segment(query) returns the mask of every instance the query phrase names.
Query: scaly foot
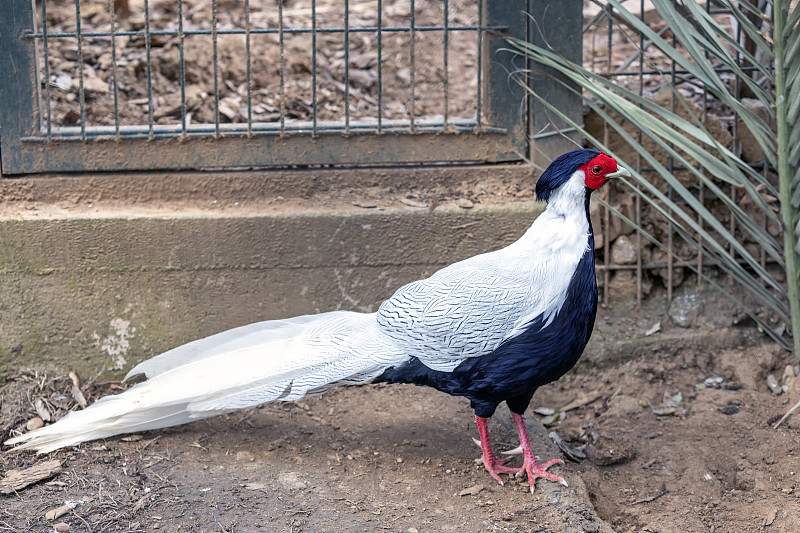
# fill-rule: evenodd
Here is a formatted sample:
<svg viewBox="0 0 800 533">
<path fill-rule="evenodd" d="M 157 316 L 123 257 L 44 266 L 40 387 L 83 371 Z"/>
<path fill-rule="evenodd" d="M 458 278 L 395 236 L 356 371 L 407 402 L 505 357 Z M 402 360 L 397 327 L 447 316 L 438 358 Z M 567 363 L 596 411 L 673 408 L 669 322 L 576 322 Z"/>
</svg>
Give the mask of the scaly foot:
<svg viewBox="0 0 800 533">
<path fill-rule="evenodd" d="M 508 467 L 504 465 L 512 458 L 508 457 L 498 459 L 494 457 L 489 440 L 487 422 L 485 418 L 476 416 L 477 423 L 480 437 L 480 441 L 475 440 L 476 444 L 481 446 L 483 454 L 482 459 L 485 468 L 499 484 L 505 485 L 499 474 L 504 473 L 515 474 L 516 477 L 521 477 L 524 473 L 528 477 L 531 493 L 534 492 L 536 478 L 542 478 L 560 483 L 564 486 L 568 486 L 567 482 L 560 476 L 547 472 L 547 469 L 554 465 L 563 464 L 563 460 L 555 459 L 539 465 L 533 453 L 522 416 L 511 412 L 519 434 L 520 442 L 520 448 L 505 453 L 517 454 L 521 453 L 524 458 L 523 466 L 519 468 Z"/>
<path fill-rule="evenodd" d="M 534 457 L 530 462 L 526 459 L 524 465 L 517 474 L 518 477 L 524 472 L 526 473 L 529 481 L 531 494 L 534 492 L 535 485 L 535 481 L 537 478 L 541 478 L 560 483 L 563 485 L 568 487 L 567 482 L 560 476 L 547 472 L 548 468 L 554 465 L 565 463 L 560 459 L 554 459 L 543 464 L 539 465 Z"/>
<path fill-rule="evenodd" d="M 567 482 L 560 476 L 547 472 L 547 469 L 554 465 L 565 463 L 560 459 L 555 459 L 539 465 L 532 451 L 527 433 L 522 416 L 512 412 L 512 416 L 515 422 L 518 432 L 524 460 L 523 466 L 516 475 L 521 476 L 523 471 L 527 474 L 531 493 L 534 492 L 536 479 L 541 478 L 560 483 L 565 486 L 568 486 Z"/>
<path fill-rule="evenodd" d="M 516 474 L 520 469 L 507 467 L 503 465 L 512 459 L 511 457 L 501 458 L 502 459 L 495 458 L 492 452 L 488 434 L 487 419 L 482 417 L 476 416 L 476 420 L 480 437 L 480 441 L 475 442 L 481 446 L 483 452 L 482 459 L 485 468 L 500 485 L 505 485 L 498 473 L 512 473 Z"/>
</svg>

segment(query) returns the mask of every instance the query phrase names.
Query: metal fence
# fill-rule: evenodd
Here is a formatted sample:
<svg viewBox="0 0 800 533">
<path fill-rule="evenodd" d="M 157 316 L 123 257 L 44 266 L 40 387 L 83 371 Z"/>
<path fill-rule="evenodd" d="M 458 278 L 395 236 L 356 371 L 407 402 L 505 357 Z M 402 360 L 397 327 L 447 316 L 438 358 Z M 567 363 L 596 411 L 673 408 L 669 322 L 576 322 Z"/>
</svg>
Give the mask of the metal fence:
<svg viewBox="0 0 800 533">
<path fill-rule="evenodd" d="M 129 10 L 127 0 L 82 1 L 78 0 L 6 0 L 0 4 L 0 161 L 4 175 L 51 172 L 336 165 L 521 161 L 525 157 L 553 156 L 571 146 L 563 138 L 571 133 L 509 79 L 509 73 L 526 67 L 537 92 L 573 117 L 581 117 L 580 101 L 570 91 L 505 49 L 508 35 L 544 44 L 606 76 L 622 81 L 643 94 L 655 95 L 659 86 L 670 85 L 698 103 L 704 120 L 711 114 L 736 152 L 748 151 L 739 121 L 667 57 L 660 56 L 641 35 L 618 22 L 612 9 L 600 0 L 295 0 L 289 3 L 271 0 L 140 0 Z M 632 274 L 639 304 L 651 282 L 661 280 L 671 301 L 673 289 L 689 276 L 687 266 L 701 274 L 712 262 L 681 245 L 668 223 L 641 206 L 639 198 L 607 186 L 604 198 L 638 223 L 663 224 L 662 241 L 682 259 L 655 251 L 604 212 L 596 217 L 603 299 L 607 304 L 613 279 Z M 625 5 L 638 10 L 642 19 L 664 36 L 670 31 L 646 0 L 629 0 Z M 621 236 L 631 239 L 635 254 L 623 262 L 612 249 Z M 724 17 L 726 7 L 712 0 L 705 0 L 707 12 Z M 770 172 L 762 156 L 744 153 L 754 167 Z M 746 96 L 740 79 L 728 79 L 736 98 Z M 734 216 L 721 210 L 732 232 L 737 232 Z M 673 173 L 684 172 L 670 157 L 665 163 Z M 729 29 L 733 39 L 744 38 L 736 24 Z M 594 132 L 609 142 L 607 125 Z M 695 185 L 697 197 L 704 200 L 703 186 Z M 637 161 L 641 173 L 653 172 Z M 582 19 L 583 41 L 576 34 Z"/>
<path fill-rule="evenodd" d="M 666 98 L 662 103 L 673 111 L 688 103 L 696 106 L 697 113 L 721 144 L 728 146 L 766 176 L 770 170 L 767 161 L 740 121 L 735 113 L 710 96 L 708 90 L 686 71 L 676 68 L 675 62 L 654 48 L 644 36 L 620 21 L 611 6 L 601 0 L 591 0 L 584 13 L 583 66 L 624 85 L 629 89 L 653 99 Z M 657 233 L 669 251 L 662 253 L 614 219 L 605 208 L 599 216 L 602 238 L 599 252 L 598 271 L 602 272 L 603 288 L 602 302 L 608 303 L 614 278 L 632 275 L 639 307 L 652 282 L 662 283 L 665 289 L 668 303 L 673 300 L 673 290 L 694 275 L 699 286 L 704 275 L 715 263 L 682 241 L 669 222 L 653 210 L 643 207 L 639 197 L 612 185 L 602 192 L 604 200 L 640 225 L 649 226 L 650 233 Z M 648 0 L 625 1 L 626 8 L 635 13 L 661 36 L 674 40 L 665 21 L 661 19 Z M 747 241 L 747 233 L 738 230 L 736 220 L 729 209 L 717 209 L 720 220 L 725 220 L 731 233 L 739 237 L 764 266 L 769 259 L 759 243 Z M 707 0 L 703 3 L 707 12 L 721 20 L 730 19 L 729 35 L 741 43 L 746 38 L 725 4 Z M 748 97 L 745 84 L 721 64 L 715 69 L 726 81 L 732 94 L 739 100 Z M 614 146 L 615 142 L 607 124 L 593 123 L 591 116 L 586 116 L 587 125 L 604 144 Z M 634 253 L 625 258 L 615 257 L 613 246 L 621 236 L 629 239 Z M 673 175 L 689 175 L 686 169 L 667 156 L 663 163 Z M 703 183 L 686 183 L 700 201 L 708 205 L 710 195 L 704 195 Z M 633 163 L 644 176 L 655 175 L 656 170 L 643 165 L 639 156 Z M 737 54 L 736 61 L 745 71 L 756 72 L 757 68 L 747 65 L 744 58 Z M 730 197 L 735 203 L 744 193 L 730 185 Z M 673 91 L 659 91 L 665 87 L 674 87 L 685 101 L 679 104 Z M 666 194 L 675 201 L 671 187 L 667 187 Z"/>
<path fill-rule="evenodd" d="M 505 36 L 527 38 L 530 21 L 524 13 L 544 12 L 551 2 L 492 0 L 298 0 L 286 5 L 280 0 L 183 0 L 104 1 L 6 0 L 0 4 L 0 150 L 4 175 L 45 172 L 252 167 L 308 165 L 520 160 L 529 150 L 529 131 L 536 121 L 541 139 L 555 132 L 542 130 L 541 119 L 526 108 L 525 91 L 507 78 L 519 59 L 505 49 Z M 552 16 L 580 18 L 580 2 L 570 0 Z M 580 55 L 579 43 L 559 35 L 565 55 Z"/>
</svg>

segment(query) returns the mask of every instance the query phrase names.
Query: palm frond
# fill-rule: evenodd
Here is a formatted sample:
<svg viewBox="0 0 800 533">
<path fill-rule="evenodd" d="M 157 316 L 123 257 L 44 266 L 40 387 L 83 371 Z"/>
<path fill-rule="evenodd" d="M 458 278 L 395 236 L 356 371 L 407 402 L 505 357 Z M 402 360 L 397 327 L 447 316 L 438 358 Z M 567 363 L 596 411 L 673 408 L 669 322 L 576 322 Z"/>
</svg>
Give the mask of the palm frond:
<svg viewBox="0 0 800 533">
<path fill-rule="evenodd" d="M 672 43 L 623 6 L 621 0 L 596 0 L 616 22 L 641 34 L 656 49 L 740 118 L 779 177 L 778 187 L 710 134 L 702 118 L 672 89 L 671 101 L 681 105 L 681 114 L 563 58 L 552 50 L 514 39 L 509 41 L 536 63 L 560 74 L 559 83 L 582 96 L 590 108 L 670 187 L 681 203 L 675 201 L 655 184 L 634 171 L 635 187 L 630 187 L 650 207 L 668 220 L 681 238 L 710 257 L 761 304 L 791 325 L 795 353 L 800 357 L 800 297 L 798 290 L 800 239 L 800 81 L 800 5 L 791 9 L 789 0 L 769 0 L 764 12 L 746 0 L 720 0 L 730 11 L 730 20 L 753 45 L 750 49 L 716 18 L 695 1 L 651 0 L 672 33 Z M 704 204 L 658 159 L 664 155 L 686 169 L 713 199 L 724 205 L 744 233 L 761 245 L 769 258 L 786 273 L 785 281 L 774 276 Z M 594 146 L 613 152 L 584 128 L 536 93 L 534 88 L 527 89 L 555 116 L 584 135 Z M 763 106 L 762 114 L 741 102 L 719 70 L 730 71 Z M 757 211 L 743 209 L 727 194 L 731 186 L 745 193 Z M 783 226 L 783 242 L 775 239 L 765 228 L 764 219 Z M 624 123 L 633 124 L 641 133 L 641 142 L 625 130 Z M 779 198 L 780 212 L 776 214 L 764 194 Z M 654 144 L 662 155 L 648 153 L 643 141 Z M 764 324 L 760 325 L 785 346 L 786 341 Z M 653 236 L 637 228 L 648 240 L 657 244 Z M 753 308 L 747 312 L 761 323 Z"/>
</svg>

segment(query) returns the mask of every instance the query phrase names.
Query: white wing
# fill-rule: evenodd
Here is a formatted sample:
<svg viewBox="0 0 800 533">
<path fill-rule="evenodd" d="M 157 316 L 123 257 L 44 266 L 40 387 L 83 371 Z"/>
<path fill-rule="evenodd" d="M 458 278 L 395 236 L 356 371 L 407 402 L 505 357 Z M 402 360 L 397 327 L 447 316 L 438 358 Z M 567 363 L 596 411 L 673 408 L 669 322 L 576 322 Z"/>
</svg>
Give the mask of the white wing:
<svg viewBox="0 0 800 533">
<path fill-rule="evenodd" d="M 539 229 L 548 231 L 538 237 L 534 233 L 504 249 L 470 258 L 442 269 L 429 278 L 404 285 L 377 312 L 378 324 L 382 332 L 393 339 L 407 355 L 417 357 L 426 365 L 436 370 L 450 371 L 465 359 L 490 353 L 505 340 L 519 333 L 535 318 L 543 314 L 551 321 L 563 304 L 568 285 L 584 250 L 573 246 L 571 253 L 563 240 L 553 239 L 553 232 L 561 229 L 557 221 L 544 219 Z M 588 235 L 583 232 L 584 243 Z"/>
</svg>

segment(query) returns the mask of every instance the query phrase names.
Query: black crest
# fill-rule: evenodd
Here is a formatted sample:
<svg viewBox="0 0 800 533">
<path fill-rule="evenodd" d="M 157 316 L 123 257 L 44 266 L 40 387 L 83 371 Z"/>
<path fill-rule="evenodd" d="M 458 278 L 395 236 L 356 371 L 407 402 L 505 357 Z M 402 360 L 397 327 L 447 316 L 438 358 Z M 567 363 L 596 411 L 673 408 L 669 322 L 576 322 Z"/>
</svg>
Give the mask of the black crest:
<svg viewBox="0 0 800 533">
<path fill-rule="evenodd" d="M 565 183 L 578 168 L 587 163 L 600 154 L 599 150 L 593 149 L 581 149 L 565 153 L 553 161 L 539 178 L 536 185 L 536 198 L 540 201 L 548 201 L 552 192 Z"/>
</svg>

